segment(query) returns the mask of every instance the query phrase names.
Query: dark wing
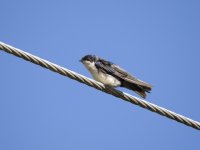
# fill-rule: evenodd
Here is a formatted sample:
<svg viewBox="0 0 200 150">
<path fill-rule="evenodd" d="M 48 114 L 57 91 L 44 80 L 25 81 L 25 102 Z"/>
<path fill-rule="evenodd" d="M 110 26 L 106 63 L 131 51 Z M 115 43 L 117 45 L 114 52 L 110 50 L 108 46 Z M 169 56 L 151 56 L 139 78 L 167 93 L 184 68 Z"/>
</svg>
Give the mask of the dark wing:
<svg viewBox="0 0 200 150">
<path fill-rule="evenodd" d="M 98 69 L 105 73 L 106 73 L 111 75 L 112 73 L 112 76 L 115 71 L 111 66 L 113 63 L 110 62 L 103 59 L 98 59 L 100 60 L 96 61 L 95 65 L 97 68 Z"/>
<path fill-rule="evenodd" d="M 131 75 L 126 71 L 118 66 L 108 61 L 101 59 L 99 59 L 95 64 L 96 67 L 102 71 L 115 77 L 122 81 L 124 81 L 129 82 L 138 86 L 141 86 L 146 92 L 150 91 L 152 86 L 150 84 L 146 83 L 145 82 L 138 79 Z"/>
<path fill-rule="evenodd" d="M 113 63 L 112 69 L 113 67 L 116 72 L 116 75 L 121 76 L 127 81 L 141 86 L 148 87 L 151 89 L 152 86 L 149 84 L 143 81 L 142 81 L 131 75 L 127 72 L 118 66 L 114 64 Z"/>
</svg>

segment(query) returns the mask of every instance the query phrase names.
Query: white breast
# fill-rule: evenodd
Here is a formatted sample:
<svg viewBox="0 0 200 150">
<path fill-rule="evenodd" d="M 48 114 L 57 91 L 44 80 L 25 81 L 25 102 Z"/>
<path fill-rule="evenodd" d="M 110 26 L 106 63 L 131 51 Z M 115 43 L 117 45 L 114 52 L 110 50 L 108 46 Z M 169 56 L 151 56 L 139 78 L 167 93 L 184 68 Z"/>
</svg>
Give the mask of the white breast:
<svg viewBox="0 0 200 150">
<path fill-rule="evenodd" d="M 100 72 L 96 71 L 98 72 L 94 71 L 96 72 L 91 72 L 92 75 L 94 79 L 106 85 L 113 86 L 111 87 L 116 87 L 120 85 L 121 84 L 119 80 L 118 80 L 114 77 L 110 75 L 102 73 L 103 72 Z"/>
<path fill-rule="evenodd" d="M 84 63 L 84 64 L 88 70 L 89 70 L 92 75 L 94 79 L 104 84 L 109 86 L 116 87 L 121 85 L 121 82 L 114 77 L 110 75 L 100 72 L 97 70 L 94 63 Z"/>
</svg>

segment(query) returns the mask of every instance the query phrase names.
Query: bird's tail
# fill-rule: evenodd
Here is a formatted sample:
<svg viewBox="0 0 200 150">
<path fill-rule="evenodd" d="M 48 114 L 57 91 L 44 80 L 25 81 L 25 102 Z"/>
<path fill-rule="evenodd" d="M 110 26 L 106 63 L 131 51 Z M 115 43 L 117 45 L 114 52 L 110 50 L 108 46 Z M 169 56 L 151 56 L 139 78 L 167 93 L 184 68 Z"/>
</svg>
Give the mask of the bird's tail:
<svg viewBox="0 0 200 150">
<path fill-rule="evenodd" d="M 141 85 L 128 82 L 124 81 L 122 86 L 134 91 L 143 98 L 146 98 L 146 92 L 149 93 L 150 93 L 152 85 L 151 87 L 151 85 L 146 83 Z"/>
</svg>

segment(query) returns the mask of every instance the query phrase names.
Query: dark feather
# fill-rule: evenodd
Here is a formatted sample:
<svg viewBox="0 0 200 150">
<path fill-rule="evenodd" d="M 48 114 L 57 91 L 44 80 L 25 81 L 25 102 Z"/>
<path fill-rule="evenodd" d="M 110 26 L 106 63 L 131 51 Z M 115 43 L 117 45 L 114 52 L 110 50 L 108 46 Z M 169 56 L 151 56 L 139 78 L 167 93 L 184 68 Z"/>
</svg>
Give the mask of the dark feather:
<svg viewBox="0 0 200 150">
<path fill-rule="evenodd" d="M 113 76 L 119 80 L 120 80 L 122 84 L 121 86 L 132 90 L 136 92 L 141 96 L 144 98 L 146 97 L 146 93 L 144 92 L 150 92 L 150 91 L 152 87 L 151 85 L 143 81 L 139 80 L 135 77 L 129 74 L 128 72 L 116 65 L 111 62 L 107 61 L 103 59 L 99 58 L 99 59 L 100 60 L 96 61 L 95 66 L 100 70 L 105 73 L 109 74 Z"/>
</svg>

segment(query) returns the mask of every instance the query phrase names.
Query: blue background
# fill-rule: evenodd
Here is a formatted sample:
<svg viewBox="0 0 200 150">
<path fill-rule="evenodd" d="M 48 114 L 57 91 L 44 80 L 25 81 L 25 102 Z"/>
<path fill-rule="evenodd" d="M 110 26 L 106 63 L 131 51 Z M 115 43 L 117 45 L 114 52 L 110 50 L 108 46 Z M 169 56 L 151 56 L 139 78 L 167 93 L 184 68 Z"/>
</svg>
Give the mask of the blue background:
<svg viewBox="0 0 200 150">
<path fill-rule="evenodd" d="M 141 79 L 154 85 L 152 93 L 148 95 L 147 100 L 153 103 L 191 118 L 200 122 L 200 101 L 199 97 L 200 69 L 200 1 L 196 0 L 160 0 L 138 0 L 126 1 L 110 0 L 92 1 L 88 0 L 80 1 L 60 1 L 37 0 L 33 1 L 20 0 L 16 1 L 6 0 L 0 0 L 1 6 L 0 41 L 4 42 L 77 72 L 87 76 L 92 77 L 78 60 L 86 54 L 96 54 L 119 65 Z M 149 149 L 161 149 L 165 150 L 172 149 L 192 150 L 200 149 L 200 132 L 194 129 L 164 117 L 101 92 L 75 81 L 0 51 L 0 67 L 1 71 L 0 84 L 0 150 L 55 150 L 78 149 L 93 150 L 112 149 L 116 150 Z M 120 88 L 118 89 L 136 95 L 131 91 Z"/>
</svg>

